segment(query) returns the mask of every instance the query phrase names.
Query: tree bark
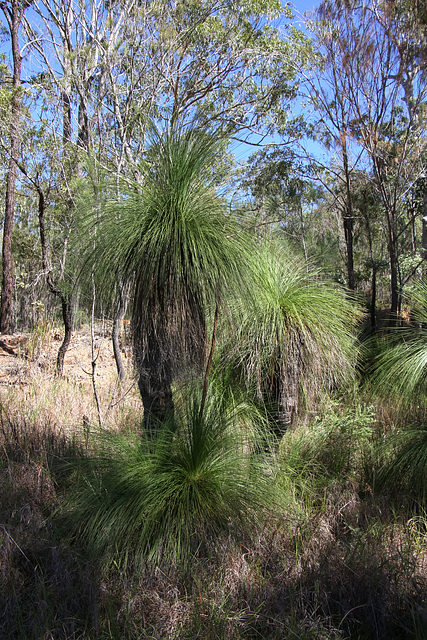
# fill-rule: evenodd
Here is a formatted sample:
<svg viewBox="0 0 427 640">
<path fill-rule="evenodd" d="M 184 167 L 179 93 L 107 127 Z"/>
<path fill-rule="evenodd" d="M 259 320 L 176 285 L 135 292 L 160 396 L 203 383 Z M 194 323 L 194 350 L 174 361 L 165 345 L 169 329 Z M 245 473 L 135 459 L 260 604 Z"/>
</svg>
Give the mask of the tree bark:
<svg viewBox="0 0 427 640">
<path fill-rule="evenodd" d="M 72 305 L 65 295 L 62 293 L 60 294 L 62 309 L 62 314 L 64 325 L 64 336 L 63 341 L 58 351 L 56 371 L 58 377 L 62 377 L 63 373 L 65 355 L 71 341 L 72 335 Z"/>
<path fill-rule="evenodd" d="M 126 375 L 125 370 L 121 356 L 119 341 L 120 327 L 123 319 L 126 313 L 127 305 L 127 294 L 124 289 L 123 283 L 119 281 L 118 287 L 119 295 L 119 299 L 115 316 L 114 317 L 112 331 L 112 337 L 113 351 L 117 369 L 119 379 L 121 383 L 124 383 Z"/>
<path fill-rule="evenodd" d="M 56 370 L 58 377 L 62 377 L 63 373 L 64 361 L 65 355 L 71 341 L 72 335 L 73 318 L 71 301 L 68 295 L 54 284 L 52 277 L 50 261 L 47 250 L 46 236 L 45 231 L 45 195 L 41 187 L 38 185 L 36 186 L 39 198 L 38 207 L 39 229 L 42 254 L 42 263 L 43 269 L 46 275 L 46 281 L 49 288 L 52 293 L 61 300 L 62 314 L 64 325 L 64 336 L 63 341 L 58 351 Z"/>
<path fill-rule="evenodd" d="M 18 0 L 13 0 L 8 7 L 6 2 L 1 2 L 0 6 L 7 20 L 11 37 L 13 64 L 13 92 L 11 102 L 10 147 L 10 157 L 6 183 L 5 209 L 3 233 L 2 263 L 3 273 L 1 292 L 0 319 L 0 333 L 12 333 L 14 328 L 13 309 L 14 278 L 13 269 L 12 238 L 16 188 L 17 163 L 20 141 L 20 122 L 21 100 L 19 91 L 21 84 L 21 57 L 19 49 L 19 29 L 22 19 L 25 6 L 20 7 Z"/>
<path fill-rule="evenodd" d="M 300 356 L 298 347 L 295 342 L 296 336 L 291 336 L 288 343 L 284 348 L 284 354 L 279 345 L 277 353 L 273 376 L 273 383 L 272 388 L 275 407 L 275 416 L 276 430 L 279 436 L 283 436 L 287 429 L 291 426 L 298 409 L 300 374 Z"/>
<path fill-rule="evenodd" d="M 345 237 L 346 249 L 347 265 L 348 283 L 348 287 L 351 291 L 355 289 L 355 284 L 353 248 L 353 219 L 352 215 L 345 214 L 343 222 Z"/>
<path fill-rule="evenodd" d="M 398 251 L 395 227 L 395 217 L 393 211 L 387 211 L 388 233 L 388 248 L 390 268 L 390 283 L 391 299 L 389 325 L 391 327 L 396 326 L 399 302 L 399 289 L 398 266 Z"/>
<path fill-rule="evenodd" d="M 370 317 L 371 327 L 374 332 L 376 328 L 376 302 L 377 280 L 377 267 L 375 263 L 373 263 L 372 268 L 371 292 L 370 309 Z"/>
<path fill-rule="evenodd" d="M 173 416 L 174 410 L 171 381 L 167 380 L 158 381 L 153 377 L 149 378 L 144 375 L 141 375 L 138 382 L 139 389 L 144 409 L 144 427 L 148 435 L 152 435 L 157 431 L 159 427 L 168 417 Z"/>
</svg>

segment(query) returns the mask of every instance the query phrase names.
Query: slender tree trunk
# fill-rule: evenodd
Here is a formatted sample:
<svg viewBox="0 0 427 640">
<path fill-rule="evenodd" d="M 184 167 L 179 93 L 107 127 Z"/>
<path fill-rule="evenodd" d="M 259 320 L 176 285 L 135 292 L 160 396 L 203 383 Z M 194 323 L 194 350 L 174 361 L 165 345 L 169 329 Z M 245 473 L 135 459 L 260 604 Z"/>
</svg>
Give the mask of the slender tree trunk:
<svg viewBox="0 0 427 640">
<path fill-rule="evenodd" d="M 92 298 L 91 321 L 91 353 L 92 361 L 91 359 L 92 373 L 92 383 L 97 410 L 99 427 L 102 428 L 103 424 L 102 417 L 101 408 L 98 391 L 96 380 L 96 369 L 97 361 L 99 354 L 99 349 L 97 354 L 95 354 L 95 333 L 94 329 L 95 325 L 95 305 L 96 293 L 93 272 L 92 273 Z"/>
<path fill-rule="evenodd" d="M 353 217 L 350 215 L 345 215 L 343 222 L 345 236 L 346 248 L 348 282 L 347 285 L 350 290 L 354 290 L 355 288 L 354 259 L 353 254 Z"/>
<path fill-rule="evenodd" d="M 376 328 L 376 301 L 377 279 L 377 268 L 374 262 L 372 268 L 371 290 L 370 311 L 370 315 L 371 327 L 374 332 Z"/>
<path fill-rule="evenodd" d="M 70 88 L 66 88 L 68 89 L 63 90 L 61 94 L 63 111 L 63 154 L 64 158 L 68 158 L 69 151 L 67 147 L 71 140 L 71 107 L 70 92 Z"/>
<path fill-rule="evenodd" d="M 424 265 L 422 270 L 423 272 L 423 276 L 425 279 L 427 270 L 426 264 L 427 256 L 427 189 L 423 197 L 422 222 L 422 246 L 421 257 L 424 261 Z"/>
<path fill-rule="evenodd" d="M 389 326 L 393 328 L 396 324 L 399 304 L 399 288 L 398 269 L 397 246 L 396 240 L 394 236 L 394 230 L 390 228 L 389 239 L 389 244 L 390 276 L 391 297 L 390 314 Z"/>
<path fill-rule="evenodd" d="M 42 261 L 43 269 L 46 275 L 46 281 L 51 292 L 61 300 L 62 315 L 64 326 L 64 336 L 63 341 L 58 351 L 56 371 L 58 376 L 62 377 L 63 373 L 64 361 L 65 355 L 71 341 L 73 322 L 72 305 L 68 295 L 54 284 L 52 277 L 50 261 L 47 249 L 46 235 L 45 230 L 45 195 L 41 187 L 37 185 L 38 197 L 39 195 L 38 207 L 39 229 L 42 254 Z"/>
<path fill-rule="evenodd" d="M 120 383 L 124 383 L 126 375 L 125 370 L 121 356 L 119 341 L 120 327 L 123 319 L 126 313 L 127 305 L 127 294 L 121 281 L 118 284 L 119 299 L 115 316 L 113 320 L 112 336 L 113 351 Z"/>
<path fill-rule="evenodd" d="M 72 316 L 72 305 L 65 295 L 62 293 L 60 294 L 62 310 L 62 315 L 64 326 L 64 336 L 63 341 L 58 351 L 56 368 L 58 377 L 62 377 L 63 373 L 65 355 L 71 342 L 73 321 Z"/>
<path fill-rule="evenodd" d="M 343 154 L 343 159 L 346 188 L 346 203 L 343 222 L 345 238 L 347 259 L 348 288 L 351 290 L 355 290 L 354 258 L 353 243 L 353 230 L 354 222 L 353 218 L 352 197 L 350 172 L 349 165 L 346 138 L 344 130 L 343 130 L 341 139 Z"/>
<path fill-rule="evenodd" d="M 17 162 L 20 143 L 20 122 L 21 100 L 19 89 L 21 85 L 21 57 L 19 49 L 19 28 L 21 23 L 23 12 L 19 5 L 18 0 L 12 0 L 10 7 L 7 7 L 5 2 L 1 2 L 0 6 L 7 20 L 11 36 L 13 63 L 13 92 L 11 102 L 10 147 L 10 157 L 6 183 L 5 210 L 3 232 L 2 262 L 3 274 L 1 293 L 0 320 L 0 333 L 12 333 L 14 328 L 13 311 L 14 278 L 13 269 L 12 238 L 16 188 Z"/>
<path fill-rule="evenodd" d="M 396 326 L 399 301 L 398 255 L 398 244 L 396 230 L 396 213 L 395 208 L 396 204 L 388 198 L 386 187 L 386 178 L 383 173 L 383 165 L 381 159 L 375 154 L 373 154 L 373 166 L 382 202 L 385 210 L 387 222 L 388 249 L 390 270 L 390 312 L 388 324 L 390 328 Z"/>
</svg>

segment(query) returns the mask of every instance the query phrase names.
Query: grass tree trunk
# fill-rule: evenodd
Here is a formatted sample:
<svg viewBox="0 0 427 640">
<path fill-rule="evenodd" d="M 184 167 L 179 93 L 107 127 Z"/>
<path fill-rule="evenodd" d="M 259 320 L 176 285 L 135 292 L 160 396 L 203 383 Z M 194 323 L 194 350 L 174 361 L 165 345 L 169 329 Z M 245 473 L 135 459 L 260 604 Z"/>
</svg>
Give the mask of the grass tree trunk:
<svg viewBox="0 0 427 640">
<path fill-rule="evenodd" d="M 159 378 L 154 375 L 141 374 L 138 383 L 140 394 L 144 409 L 144 427 L 149 434 L 155 433 L 159 426 L 163 422 L 174 413 L 174 405 L 172 393 L 172 371 L 169 376 L 165 375 Z"/>
<path fill-rule="evenodd" d="M 64 336 L 63 341 L 58 351 L 57 360 L 57 375 L 62 378 L 63 372 L 65 355 L 71 342 L 73 321 L 72 316 L 72 304 L 66 295 L 61 292 L 60 295 L 62 311 L 62 315 L 64 326 Z"/>
<path fill-rule="evenodd" d="M 299 361 L 299 356 L 296 347 L 291 344 L 286 347 L 286 353 L 285 357 L 279 356 L 276 361 L 274 375 L 274 393 L 275 397 L 277 430 L 281 436 L 291 426 L 298 409 L 299 383 L 300 374 Z"/>
</svg>

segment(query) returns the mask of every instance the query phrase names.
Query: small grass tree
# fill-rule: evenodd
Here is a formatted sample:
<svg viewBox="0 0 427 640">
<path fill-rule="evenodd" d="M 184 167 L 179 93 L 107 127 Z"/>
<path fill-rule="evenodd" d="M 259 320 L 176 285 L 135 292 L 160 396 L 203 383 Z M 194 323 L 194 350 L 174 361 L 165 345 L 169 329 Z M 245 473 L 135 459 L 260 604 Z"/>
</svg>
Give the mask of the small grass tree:
<svg viewBox="0 0 427 640">
<path fill-rule="evenodd" d="M 404 327 L 397 327 L 394 332 L 388 333 L 386 337 L 388 345 L 377 357 L 373 366 L 373 383 L 375 390 L 385 397 L 390 398 L 399 406 L 405 409 L 405 413 L 399 430 L 391 435 L 386 444 L 390 445 L 380 476 L 380 485 L 400 488 L 425 509 L 427 504 L 427 429 L 425 422 L 427 367 L 427 282 L 419 282 L 413 290 L 408 300 L 411 305 L 411 324 Z M 411 413 L 412 418 L 408 419 L 406 408 L 412 404 L 415 410 Z"/>
<path fill-rule="evenodd" d="M 303 260 L 293 256 L 276 242 L 263 241 L 255 255 L 252 270 L 256 293 L 248 305 L 246 299 L 237 303 L 235 329 L 231 345 L 227 346 L 228 357 L 242 373 L 248 385 L 255 382 L 257 396 L 271 407 L 280 430 L 286 429 L 297 412 L 301 391 L 305 388 L 308 394 L 314 395 L 322 387 L 334 387 L 352 373 L 356 354 L 353 328 L 357 312 L 353 303 L 347 296 L 344 290 L 323 278 L 319 270 Z"/>
</svg>

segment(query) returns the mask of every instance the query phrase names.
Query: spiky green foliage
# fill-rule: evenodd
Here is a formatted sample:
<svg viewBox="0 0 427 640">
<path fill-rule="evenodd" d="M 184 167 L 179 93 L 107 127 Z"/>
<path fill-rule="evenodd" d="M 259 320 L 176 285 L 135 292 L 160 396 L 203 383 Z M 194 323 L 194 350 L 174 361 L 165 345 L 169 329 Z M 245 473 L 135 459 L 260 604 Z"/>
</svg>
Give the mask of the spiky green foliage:
<svg viewBox="0 0 427 640">
<path fill-rule="evenodd" d="M 388 396 L 392 395 L 395 400 L 408 401 L 414 398 L 414 393 L 418 391 L 417 404 L 426 390 L 427 366 L 427 283 L 418 283 L 408 298 L 408 302 L 412 305 L 411 314 L 412 321 L 410 326 L 398 327 L 392 335 L 388 334 L 386 338 L 390 344 L 376 358 L 373 365 L 373 381 L 376 388 L 381 393 Z"/>
<path fill-rule="evenodd" d="M 427 498 L 427 431 L 424 424 L 425 414 L 427 367 L 427 282 L 422 282 L 417 284 L 406 300 L 411 306 L 411 325 L 403 327 L 397 327 L 395 331 L 386 335 L 383 342 L 383 349 L 374 361 L 371 372 L 374 389 L 382 395 L 390 399 L 402 410 L 412 404 L 412 420 L 419 414 L 418 424 L 408 426 L 407 411 L 401 413 L 402 428 L 390 435 L 385 444 L 385 461 L 378 480 L 378 486 L 389 487 L 394 491 L 398 489 L 413 499 L 425 505 Z"/>
<path fill-rule="evenodd" d="M 102 434 L 90 459 L 82 461 L 81 480 L 73 502 L 69 505 L 66 522 L 96 556 L 124 566 L 132 559 L 132 565 L 146 562 L 149 558 L 173 560 L 183 560 L 201 548 L 214 547 L 218 533 L 248 535 L 251 525 L 257 523 L 263 512 L 278 511 L 273 462 L 266 454 L 266 441 L 259 448 L 253 418 L 249 421 L 248 407 L 232 401 L 231 396 L 209 395 L 202 418 L 200 414 L 200 397 L 197 393 L 182 408 L 178 405 L 174 418 L 165 423 L 151 439 L 134 438 L 128 435 Z"/>
<path fill-rule="evenodd" d="M 298 399 L 302 391 L 313 396 L 322 388 L 335 386 L 345 380 L 352 372 L 356 354 L 353 327 L 358 313 L 353 302 L 348 298 L 344 290 L 322 278 L 320 271 L 300 258 L 293 257 L 289 251 L 275 243 L 268 242 L 261 245 L 254 259 L 253 271 L 256 294 L 247 305 L 246 300 L 240 302 L 232 344 L 228 348 L 229 356 L 236 365 L 240 366 L 247 381 L 256 381 L 258 396 L 275 405 L 279 422 L 287 425 L 298 408 Z"/>
</svg>

